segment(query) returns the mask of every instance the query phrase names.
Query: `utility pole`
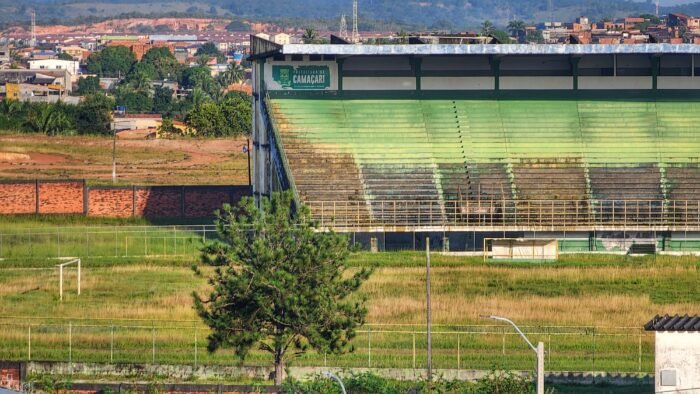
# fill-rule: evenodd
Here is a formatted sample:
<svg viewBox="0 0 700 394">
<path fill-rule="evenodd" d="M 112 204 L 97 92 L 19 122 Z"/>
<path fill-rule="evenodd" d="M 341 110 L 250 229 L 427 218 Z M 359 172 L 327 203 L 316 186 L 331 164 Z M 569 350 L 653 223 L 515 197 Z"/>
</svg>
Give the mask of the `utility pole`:
<svg viewBox="0 0 700 394">
<path fill-rule="evenodd" d="M 427 310 L 426 316 L 427 320 L 427 378 L 429 382 L 432 382 L 432 347 L 431 324 L 431 288 L 430 265 L 430 238 L 426 236 L 426 288 Z"/>
<path fill-rule="evenodd" d="M 659 10 L 660 4 L 660 0 L 656 0 L 656 16 L 659 17 Z"/>
<path fill-rule="evenodd" d="M 36 32 L 36 12 L 33 8 L 31 11 L 31 34 L 30 45 L 33 49 L 35 47 L 37 43 Z"/>
<path fill-rule="evenodd" d="M 353 23 L 352 42 L 355 43 L 359 43 L 360 39 L 359 40 L 358 19 L 358 0 L 353 0 Z"/>
<path fill-rule="evenodd" d="M 339 37 L 344 39 L 348 39 L 348 35 L 347 24 L 346 15 L 342 13 L 340 21 Z"/>
</svg>

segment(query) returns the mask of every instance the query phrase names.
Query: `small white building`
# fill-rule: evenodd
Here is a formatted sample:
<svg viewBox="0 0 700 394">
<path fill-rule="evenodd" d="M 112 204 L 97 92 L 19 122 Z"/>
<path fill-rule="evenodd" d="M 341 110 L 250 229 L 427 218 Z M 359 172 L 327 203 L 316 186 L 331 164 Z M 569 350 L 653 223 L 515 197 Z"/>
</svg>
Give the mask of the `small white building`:
<svg viewBox="0 0 700 394">
<path fill-rule="evenodd" d="M 277 44 L 282 45 L 287 45 L 291 44 L 291 37 L 289 34 L 283 33 L 276 33 L 278 34 L 274 34 L 271 38 L 271 40 Z"/>
<path fill-rule="evenodd" d="M 270 40 L 270 35 L 262 32 L 258 33 L 255 36 L 265 40 Z"/>
<path fill-rule="evenodd" d="M 687 394 L 700 394 L 700 316 L 671 316 L 667 315 L 661 316 L 657 316 L 644 326 L 646 331 L 655 331 L 655 392 Z"/>
<path fill-rule="evenodd" d="M 54 59 L 46 59 L 42 60 L 35 60 L 29 61 L 29 70 L 67 70 L 71 75 L 71 80 L 76 83 L 79 72 L 80 64 L 78 61 L 74 61 Z"/>
</svg>

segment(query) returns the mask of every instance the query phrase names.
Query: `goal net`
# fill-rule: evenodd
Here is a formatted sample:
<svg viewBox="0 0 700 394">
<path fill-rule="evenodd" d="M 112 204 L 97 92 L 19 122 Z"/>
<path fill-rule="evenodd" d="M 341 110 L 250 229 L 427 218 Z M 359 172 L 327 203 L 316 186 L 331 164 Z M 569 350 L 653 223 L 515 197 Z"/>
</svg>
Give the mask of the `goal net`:
<svg viewBox="0 0 700 394">
<path fill-rule="evenodd" d="M 486 238 L 484 241 L 484 259 L 505 260 L 556 260 L 558 257 L 558 239 L 522 238 Z"/>
</svg>

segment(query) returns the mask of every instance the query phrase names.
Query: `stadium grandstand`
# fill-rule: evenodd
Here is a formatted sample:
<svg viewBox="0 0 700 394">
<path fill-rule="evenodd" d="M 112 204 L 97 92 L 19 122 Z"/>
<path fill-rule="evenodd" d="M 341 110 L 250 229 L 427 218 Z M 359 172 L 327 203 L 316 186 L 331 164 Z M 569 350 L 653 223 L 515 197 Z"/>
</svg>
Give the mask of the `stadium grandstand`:
<svg viewBox="0 0 700 394">
<path fill-rule="evenodd" d="M 416 243 L 416 234 L 435 236 L 446 251 L 481 250 L 483 238 L 555 238 L 563 251 L 626 250 L 642 244 L 666 252 L 700 250 L 700 62 L 700 46 L 659 44 L 627 45 L 512 45 L 487 44 L 461 45 L 278 45 L 253 36 L 251 58 L 254 62 L 254 194 L 260 199 L 277 190 L 292 189 L 297 202 L 308 206 L 323 228 L 381 239 L 380 249 Z"/>
</svg>

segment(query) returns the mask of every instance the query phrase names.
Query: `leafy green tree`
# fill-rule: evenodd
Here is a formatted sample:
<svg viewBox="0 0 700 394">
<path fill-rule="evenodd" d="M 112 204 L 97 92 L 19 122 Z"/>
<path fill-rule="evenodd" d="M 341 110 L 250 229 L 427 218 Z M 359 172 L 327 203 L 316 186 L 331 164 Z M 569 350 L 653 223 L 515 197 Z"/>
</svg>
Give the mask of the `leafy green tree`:
<svg viewBox="0 0 700 394">
<path fill-rule="evenodd" d="M 153 106 L 153 101 L 146 92 L 125 90 L 120 92 L 116 96 L 116 106 L 125 106 L 128 113 L 148 113 L 152 112 Z"/>
<path fill-rule="evenodd" d="M 501 30 L 496 29 L 492 31 L 491 36 L 492 36 L 499 40 L 501 43 L 506 44 L 511 43 L 511 39 L 507 32 Z"/>
<path fill-rule="evenodd" d="M 219 75 L 219 82 L 224 86 L 228 86 L 235 83 L 242 83 L 245 79 L 245 71 L 241 65 L 235 62 L 229 64 L 226 70 Z"/>
<path fill-rule="evenodd" d="M 130 70 L 129 74 L 126 79 L 128 83 L 133 83 L 134 80 L 143 79 L 149 81 L 157 79 L 158 73 L 154 65 L 150 63 L 139 62 Z"/>
<path fill-rule="evenodd" d="M 207 42 L 200 47 L 194 55 L 199 57 L 206 56 L 209 58 L 216 58 L 219 63 L 223 63 L 225 60 L 225 55 L 220 51 L 215 43 L 211 42 Z"/>
<path fill-rule="evenodd" d="M 62 106 L 58 104 L 47 104 L 43 103 L 41 104 L 33 105 L 30 109 L 26 117 L 25 126 L 30 131 L 42 133 L 46 135 L 54 136 L 63 132 L 70 128 L 71 124 L 67 116 L 62 110 Z"/>
<path fill-rule="evenodd" d="M 527 32 L 526 38 L 526 42 L 531 43 L 535 43 L 540 44 L 544 43 L 544 38 L 543 34 L 541 30 L 532 30 Z"/>
<path fill-rule="evenodd" d="M 196 130 L 196 134 L 202 136 L 218 137 L 227 135 L 226 125 L 226 121 L 219 105 L 212 101 L 206 101 L 198 105 L 194 106 L 187 115 L 186 122 L 189 128 Z"/>
<path fill-rule="evenodd" d="M 57 59 L 62 60 L 72 61 L 76 60 L 69 54 L 64 52 L 63 53 L 59 53 L 57 56 Z"/>
<path fill-rule="evenodd" d="M 101 93 L 87 95 L 85 98 L 77 107 L 75 113 L 75 123 L 78 134 L 107 134 L 111 133 L 110 124 L 112 119 L 111 112 L 115 105 L 114 100 Z"/>
<path fill-rule="evenodd" d="M 239 92 L 230 92 L 220 105 L 223 116 L 227 121 L 228 135 L 236 136 L 241 135 L 250 135 L 252 120 L 252 108 L 250 96 Z"/>
<path fill-rule="evenodd" d="M 89 76 L 88 77 L 80 78 L 78 81 L 78 92 L 81 94 L 90 94 L 100 92 L 101 90 L 99 77 Z"/>
<path fill-rule="evenodd" d="M 217 213 L 216 226 L 220 241 L 209 242 L 202 250 L 203 262 L 217 267 L 209 281 L 213 291 L 205 298 L 194 292 L 195 307 L 199 315 L 213 331 L 208 337 L 208 350 L 213 351 L 231 346 L 242 360 L 254 346 L 273 355 L 275 368 L 275 385 L 281 385 L 284 375 L 284 367 L 292 358 L 302 355 L 310 348 L 333 354 L 340 354 L 352 349 L 350 343 L 357 327 L 364 324 L 367 312 L 362 297 L 350 299 L 370 276 L 370 270 L 362 269 L 346 275 L 346 263 L 349 253 L 348 239 L 342 235 L 320 232 L 308 209 L 302 206 L 292 210 L 292 193 L 274 193 L 270 200 L 262 199 L 258 209 L 253 198 L 245 197 L 235 209 L 227 205 Z"/>
<path fill-rule="evenodd" d="M 301 38 L 303 43 L 306 44 L 314 44 L 318 42 L 319 38 L 318 33 L 315 29 L 311 28 L 306 28 Z"/>
<path fill-rule="evenodd" d="M 485 20 L 481 25 L 480 32 L 482 36 L 488 36 L 494 33 L 495 27 L 493 23 L 489 20 Z"/>
<path fill-rule="evenodd" d="M 93 53 L 87 60 L 87 71 L 92 74 L 96 74 L 103 77 L 125 77 L 136 62 L 136 58 L 129 48 L 122 46 L 111 46 L 103 49 L 102 51 Z"/>
<path fill-rule="evenodd" d="M 198 88 L 208 94 L 211 98 L 215 98 L 220 93 L 221 87 L 217 81 L 211 76 L 211 71 L 208 67 L 200 66 L 197 66 L 186 69 L 183 73 L 181 83 L 185 89 L 194 89 Z"/>
<path fill-rule="evenodd" d="M 161 79 L 177 80 L 182 71 L 182 68 L 173 54 L 167 47 L 153 47 L 142 58 L 141 63 L 152 66 L 154 71 L 153 79 Z"/>
<path fill-rule="evenodd" d="M 507 27 L 507 31 L 509 32 L 511 36 L 515 37 L 519 40 L 525 36 L 526 25 L 525 24 L 522 20 L 513 20 L 508 23 Z"/>
<path fill-rule="evenodd" d="M 234 20 L 226 26 L 226 30 L 232 32 L 245 32 L 250 31 L 250 25 L 247 23 L 242 21 Z"/>
<path fill-rule="evenodd" d="M 163 115 L 171 115 L 173 110 L 173 91 L 169 88 L 161 86 L 156 86 L 154 90 L 153 99 L 153 110 L 155 113 L 159 113 Z"/>
</svg>

